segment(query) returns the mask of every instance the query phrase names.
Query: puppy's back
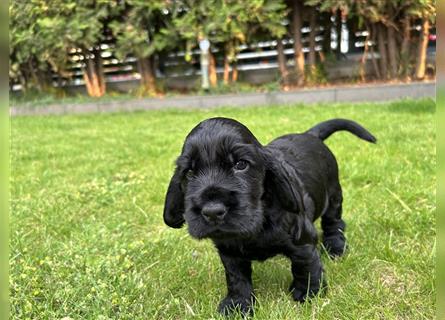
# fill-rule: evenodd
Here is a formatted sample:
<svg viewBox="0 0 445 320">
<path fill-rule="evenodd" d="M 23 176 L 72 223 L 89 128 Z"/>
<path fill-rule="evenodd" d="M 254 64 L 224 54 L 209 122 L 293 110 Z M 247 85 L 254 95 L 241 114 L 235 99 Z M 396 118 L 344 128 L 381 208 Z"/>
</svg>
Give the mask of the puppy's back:
<svg viewBox="0 0 445 320">
<path fill-rule="evenodd" d="M 325 174 L 337 168 L 335 157 L 328 147 L 323 142 L 323 141 L 309 134 L 303 133 L 305 134 L 290 134 L 279 137 L 270 142 L 266 147 L 282 153 L 286 161 L 299 171 L 301 170 L 306 171 L 321 171 Z M 336 171 L 332 173 L 337 173 Z"/>
<path fill-rule="evenodd" d="M 314 201 L 316 214 L 320 214 L 324 207 L 326 199 L 332 186 L 338 184 L 338 168 L 336 160 L 333 154 L 327 146 L 320 139 L 309 134 L 304 133 L 302 134 L 290 134 L 279 137 L 270 142 L 266 147 L 280 158 L 287 162 L 295 171 L 299 178 L 302 182 L 305 190 Z"/>
</svg>

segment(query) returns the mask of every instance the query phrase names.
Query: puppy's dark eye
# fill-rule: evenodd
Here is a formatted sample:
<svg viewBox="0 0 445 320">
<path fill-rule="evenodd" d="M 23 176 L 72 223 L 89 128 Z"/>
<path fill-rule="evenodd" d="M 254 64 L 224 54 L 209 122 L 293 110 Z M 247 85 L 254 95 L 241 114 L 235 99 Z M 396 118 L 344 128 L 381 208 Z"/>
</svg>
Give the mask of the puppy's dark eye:
<svg viewBox="0 0 445 320">
<path fill-rule="evenodd" d="M 250 164 L 246 161 L 244 160 L 240 160 L 234 165 L 234 169 L 238 171 L 242 171 L 247 169 L 249 165 Z"/>
<path fill-rule="evenodd" d="M 191 179 L 194 175 L 194 171 L 191 169 L 189 169 L 186 173 L 186 177 L 187 179 Z"/>
</svg>

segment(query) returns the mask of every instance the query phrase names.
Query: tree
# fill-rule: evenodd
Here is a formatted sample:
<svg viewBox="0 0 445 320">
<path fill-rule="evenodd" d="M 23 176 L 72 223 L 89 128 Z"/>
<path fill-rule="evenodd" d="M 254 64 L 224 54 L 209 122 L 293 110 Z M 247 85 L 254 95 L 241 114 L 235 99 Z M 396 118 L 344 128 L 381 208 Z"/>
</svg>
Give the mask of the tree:
<svg viewBox="0 0 445 320">
<path fill-rule="evenodd" d="M 11 40 L 11 49 L 10 54 L 12 62 L 11 67 L 12 71 L 16 73 L 25 87 L 35 87 L 42 91 L 52 84 L 51 71 L 64 75 L 70 58 L 69 53 L 74 50 L 79 54 L 87 91 L 92 96 L 102 96 L 105 92 L 105 82 L 100 51 L 100 43 L 104 36 L 104 23 L 108 16 L 111 3 L 91 0 L 68 1 L 56 0 L 37 0 L 33 1 L 12 1 L 10 6 L 11 22 L 10 28 Z"/>
<path fill-rule="evenodd" d="M 66 48 L 64 42 L 59 38 L 53 35 L 63 33 L 64 21 L 63 17 L 55 15 L 54 8 L 50 6 L 44 1 L 35 1 L 31 2 L 23 1 L 11 1 L 9 6 L 10 22 L 10 74 L 17 79 L 22 85 L 23 90 L 34 89 L 41 91 L 47 91 L 52 84 L 52 80 L 51 71 L 61 72 L 62 67 L 66 61 L 66 57 L 65 52 Z M 57 2 L 61 7 L 62 12 L 70 7 Z"/>
<path fill-rule="evenodd" d="M 192 50 L 196 49 L 200 39 L 206 38 L 211 42 L 209 70 L 211 86 L 217 85 L 216 62 L 224 60 L 224 83 L 231 81 L 236 81 L 238 77 L 237 56 L 246 45 L 260 41 L 276 39 L 279 67 L 284 84 L 290 80 L 284 49 L 283 39 L 288 33 L 293 39 L 296 81 L 297 85 L 303 85 L 306 77 L 303 47 L 302 26 L 309 26 L 309 39 L 308 70 L 314 72 L 317 63 L 316 46 L 316 36 L 323 29 L 323 41 L 320 61 L 330 50 L 331 17 L 336 16 L 339 47 L 341 40 L 341 24 L 345 19 L 351 34 L 364 28 L 368 31 L 361 61 L 361 75 L 364 80 L 368 49 L 372 54 L 372 62 L 378 78 L 425 78 L 426 55 L 431 25 L 435 23 L 435 2 L 431 0 L 339 0 L 285 0 L 253 0 L 249 1 L 221 0 L 200 1 L 196 0 L 109 0 L 38 0 L 26 1 L 12 0 L 9 5 L 10 21 L 10 78 L 18 79 L 24 90 L 35 89 L 41 91 L 49 91 L 56 81 L 71 77 L 73 66 L 81 68 L 88 95 L 100 97 L 107 91 L 102 53 L 105 42 L 117 57 L 123 60 L 130 55 L 136 57 L 142 85 L 145 92 L 153 93 L 156 86 L 155 57 L 159 58 L 173 48 L 182 46 L 186 52 L 186 60 L 190 60 Z M 317 25 L 321 22 L 322 28 Z"/>
<path fill-rule="evenodd" d="M 286 24 L 285 24 L 288 13 L 287 7 L 283 1 L 265 0 L 267 1 L 252 1 L 249 10 L 249 15 L 251 18 L 248 24 L 247 41 L 248 43 L 270 40 L 271 37 L 276 39 L 277 45 L 277 58 L 282 81 L 284 85 L 287 85 L 289 81 L 289 73 L 287 69 L 287 63 L 284 51 L 283 38 L 287 32 Z"/>
<path fill-rule="evenodd" d="M 287 68 L 287 60 L 285 56 L 284 50 L 283 39 L 279 38 L 275 41 L 277 41 L 277 56 L 278 64 L 281 76 L 283 86 L 287 86 L 289 83 L 289 72 Z"/>
<path fill-rule="evenodd" d="M 172 20 L 176 12 L 172 2 L 161 0 L 144 1 L 136 0 L 127 0 L 122 2 L 118 1 L 116 18 L 110 25 L 114 36 L 116 40 L 115 52 L 118 57 L 123 60 L 130 55 L 135 55 L 137 59 L 139 72 L 141 76 L 141 85 L 145 93 L 151 94 L 155 93 L 156 89 L 155 54 L 161 52 L 175 43 L 174 33 L 168 32 L 172 27 Z"/>
<path fill-rule="evenodd" d="M 328 15 L 323 15 L 324 20 L 328 20 L 323 24 L 327 27 L 325 31 L 325 36 L 328 36 L 330 39 L 330 29 L 332 25 L 329 21 L 331 20 L 331 16 L 334 15 L 335 17 L 335 22 L 337 42 L 337 47 L 336 49 L 337 57 L 341 54 L 341 50 L 340 46 L 342 39 L 342 24 L 343 18 L 348 16 L 352 9 L 356 0 L 338 0 L 340 1 L 332 0 L 305 0 L 305 5 L 313 7 L 317 7 L 320 14 L 324 13 L 328 13 Z M 324 47 L 325 51 L 330 45 L 330 40 Z"/>
<path fill-rule="evenodd" d="M 186 53 L 185 57 L 186 61 L 191 61 L 191 50 L 197 47 L 200 40 L 207 38 L 210 42 L 211 46 L 209 50 L 209 75 L 210 83 L 213 88 L 217 84 L 216 65 L 216 60 L 212 51 L 216 49 L 215 46 L 220 40 L 217 33 L 218 28 L 218 24 L 215 20 L 216 10 L 215 8 L 219 2 L 213 0 L 207 1 L 185 0 L 178 9 L 178 14 L 173 20 L 174 30 L 170 31 L 176 33 L 185 41 L 185 49 Z"/>
<path fill-rule="evenodd" d="M 301 29 L 303 24 L 302 17 L 302 13 L 303 5 L 300 0 L 290 0 L 289 4 L 290 8 L 291 16 L 291 21 L 290 26 L 292 29 L 291 33 L 293 37 L 294 56 L 295 64 L 296 85 L 303 86 L 305 79 L 305 63 L 303 50 Z"/>
<path fill-rule="evenodd" d="M 363 80 L 365 78 L 364 71 L 364 64 L 366 63 L 365 56 L 367 55 L 368 47 L 368 41 L 372 42 L 371 50 L 373 62 L 375 68 L 375 72 L 378 78 L 386 78 L 388 74 L 388 65 L 387 61 L 388 59 L 386 43 L 387 39 L 386 34 L 386 29 L 381 26 L 381 22 L 384 18 L 382 14 L 385 11 L 383 9 L 387 1 L 371 0 L 373 1 L 353 0 L 349 4 L 353 9 L 351 12 L 351 16 L 356 16 L 359 20 L 359 25 L 364 25 L 368 34 L 365 40 L 365 50 L 362 57 L 361 76 Z M 379 60 L 376 60 L 375 45 L 379 51 Z"/>
<path fill-rule="evenodd" d="M 341 56 L 342 29 L 343 21 L 348 16 L 351 9 L 352 3 L 353 0 L 343 0 L 339 1 L 329 0 L 305 0 L 304 4 L 309 15 L 309 26 L 310 30 L 309 39 L 309 50 L 308 61 L 310 76 L 312 79 L 317 71 L 316 64 L 316 51 L 315 51 L 318 23 L 320 16 L 324 21 L 322 23 L 324 29 L 323 34 L 322 52 L 320 53 L 320 57 L 323 63 L 325 57 L 331 50 L 331 29 L 333 25 L 330 18 L 335 15 L 335 22 L 337 46 L 335 50 L 337 59 Z"/>
<path fill-rule="evenodd" d="M 83 76 L 88 94 L 93 97 L 100 97 L 104 95 L 106 91 L 106 87 L 103 64 L 101 53 L 101 43 L 105 38 L 105 33 L 110 17 L 110 12 L 116 4 L 111 2 L 88 0 L 81 0 L 77 1 L 69 0 L 70 4 L 72 5 L 72 9 L 66 17 L 66 29 L 65 38 L 69 48 L 72 50 L 78 49 L 78 54 L 82 57 L 81 64 L 83 71 Z"/>
<path fill-rule="evenodd" d="M 436 9 L 435 5 L 435 1 L 431 0 L 414 0 L 409 10 L 409 11 L 413 17 L 421 20 L 421 29 L 419 45 L 418 44 L 415 72 L 415 79 L 422 79 L 425 77 L 426 63 L 426 55 L 429 38 L 431 23 L 435 23 Z"/>
<path fill-rule="evenodd" d="M 230 66 L 232 69 L 232 81 L 236 81 L 238 76 L 237 67 L 237 55 L 239 51 L 240 45 L 245 44 L 248 38 L 253 39 L 255 35 L 261 30 L 268 33 L 273 36 L 282 36 L 286 30 L 281 23 L 285 14 L 285 7 L 282 1 L 262 0 L 242 1 L 226 0 L 198 1 L 189 0 L 184 2 L 185 6 L 183 10 L 183 14 L 175 20 L 175 25 L 178 31 L 186 41 L 189 50 L 197 45 L 200 38 L 207 38 L 214 49 L 223 51 L 224 55 L 224 72 L 223 79 L 226 85 L 229 81 Z M 216 73 L 211 68 L 210 77 L 212 80 L 212 74 L 216 80 Z M 213 54 L 211 54 L 211 61 L 214 60 Z M 210 67 L 215 66 L 211 62 Z"/>
<path fill-rule="evenodd" d="M 310 68 L 310 72 L 313 73 L 316 66 L 316 52 L 315 48 L 316 44 L 317 22 L 317 15 L 316 8 L 314 7 L 310 7 L 309 12 L 309 26 L 310 30 L 309 39 L 309 52 L 308 63 Z"/>
<path fill-rule="evenodd" d="M 406 13 L 402 19 L 402 41 L 400 47 L 400 59 L 399 74 L 404 78 L 408 78 L 409 74 L 410 63 L 411 57 L 410 53 L 411 41 L 411 29 L 412 17 Z"/>
<path fill-rule="evenodd" d="M 428 41 L 430 22 L 435 21 L 435 6 L 434 2 L 429 0 L 387 1 L 373 0 L 374 1 L 356 0 L 357 14 L 372 25 L 371 33 L 376 34 L 380 57 L 380 73 L 382 78 L 390 77 L 394 78 L 400 75 L 406 76 L 410 59 L 409 48 L 411 35 L 410 30 L 412 21 L 419 19 L 422 21 L 422 32 L 420 36 L 418 50 L 415 76 L 420 79 L 424 77 L 425 71 L 426 49 Z M 403 39 L 400 39 L 399 34 L 404 35 Z"/>
</svg>

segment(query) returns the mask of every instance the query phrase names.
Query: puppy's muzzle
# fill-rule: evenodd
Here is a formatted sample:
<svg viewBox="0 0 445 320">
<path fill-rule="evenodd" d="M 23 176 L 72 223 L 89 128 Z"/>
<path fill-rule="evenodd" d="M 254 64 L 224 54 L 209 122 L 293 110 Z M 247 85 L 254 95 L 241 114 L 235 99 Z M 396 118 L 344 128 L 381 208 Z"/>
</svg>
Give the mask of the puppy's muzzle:
<svg viewBox="0 0 445 320">
<path fill-rule="evenodd" d="M 205 204 L 201 210 L 201 213 L 204 218 L 207 222 L 211 222 L 216 223 L 221 222 L 224 218 L 227 212 L 227 208 L 221 203 L 209 202 L 211 203 Z"/>
</svg>

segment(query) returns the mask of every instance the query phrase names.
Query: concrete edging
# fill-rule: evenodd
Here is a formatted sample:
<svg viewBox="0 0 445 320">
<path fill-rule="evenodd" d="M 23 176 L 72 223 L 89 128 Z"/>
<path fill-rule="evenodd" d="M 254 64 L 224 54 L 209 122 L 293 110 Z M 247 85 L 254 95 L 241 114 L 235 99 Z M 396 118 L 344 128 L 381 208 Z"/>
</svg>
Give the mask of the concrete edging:
<svg viewBox="0 0 445 320">
<path fill-rule="evenodd" d="M 415 99 L 428 97 L 435 98 L 436 92 L 436 82 L 417 82 L 406 84 L 385 84 L 353 86 L 346 86 L 316 89 L 306 89 L 288 92 L 247 93 L 207 96 L 192 96 L 165 98 L 157 98 L 137 99 L 124 101 L 94 102 L 79 104 L 70 104 L 52 105 L 41 107 L 20 107 L 14 106 L 10 107 L 10 116 L 33 115 L 54 115 L 115 112 L 126 112 L 142 110 L 151 110 L 167 108 L 192 109 L 201 108 L 210 108 L 226 106 L 234 106 L 238 107 L 251 106 L 296 104 L 301 103 L 308 104 L 319 103 L 354 102 L 379 102 L 411 98 Z"/>
</svg>

